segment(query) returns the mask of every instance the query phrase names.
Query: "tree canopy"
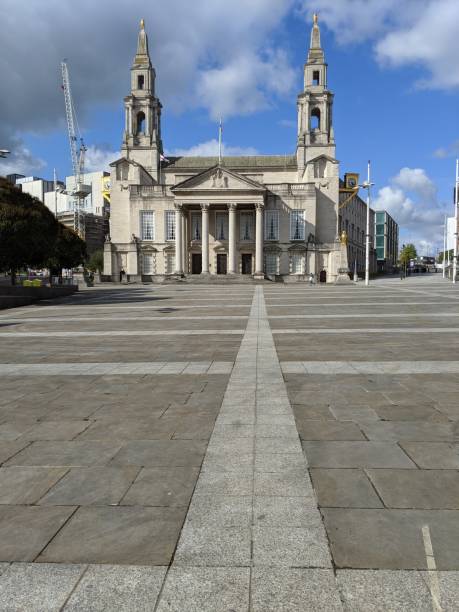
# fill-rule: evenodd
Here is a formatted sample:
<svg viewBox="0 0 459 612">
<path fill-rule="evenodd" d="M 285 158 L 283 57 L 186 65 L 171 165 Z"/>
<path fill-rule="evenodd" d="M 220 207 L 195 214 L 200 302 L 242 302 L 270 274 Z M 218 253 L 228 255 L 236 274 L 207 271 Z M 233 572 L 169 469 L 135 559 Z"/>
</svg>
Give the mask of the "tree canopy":
<svg viewBox="0 0 459 612">
<path fill-rule="evenodd" d="M 17 270 L 29 267 L 49 267 L 55 271 L 63 268 L 73 268 L 84 262 L 86 255 L 86 244 L 73 230 L 58 222 L 52 213 L 41 201 L 22 191 L 11 184 L 5 178 L 0 177 L 0 271 L 11 271 L 13 280 Z"/>
<path fill-rule="evenodd" d="M 51 211 L 39 200 L 21 191 L 12 185 L 5 179 L 0 177 L 0 269 L 4 271 L 13 271 L 27 267 L 42 267 L 52 251 L 58 231 L 58 223 Z"/>
<path fill-rule="evenodd" d="M 51 256 L 46 263 L 46 267 L 50 268 L 53 272 L 57 270 L 58 274 L 62 268 L 70 269 L 83 264 L 86 258 L 86 244 L 73 229 L 67 227 L 59 222 L 56 239 L 53 247 Z"/>
<path fill-rule="evenodd" d="M 417 256 L 417 252 L 414 244 L 410 243 L 408 243 L 402 247 L 399 258 L 401 264 L 405 265 L 409 264 L 409 263 L 411 259 L 415 259 Z"/>
</svg>

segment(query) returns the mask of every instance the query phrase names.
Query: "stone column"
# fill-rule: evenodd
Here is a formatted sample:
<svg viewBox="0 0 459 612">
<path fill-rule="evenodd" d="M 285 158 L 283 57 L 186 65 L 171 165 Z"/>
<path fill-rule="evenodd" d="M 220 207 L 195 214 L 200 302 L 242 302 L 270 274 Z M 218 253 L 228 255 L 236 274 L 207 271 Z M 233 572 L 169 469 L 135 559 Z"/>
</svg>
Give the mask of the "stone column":
<svg viewBox="0 0 459 612">
<path fill-rule="evenodd" d="M 264 240 L 263 215 L 264 205 L 260 203 L 255 205 L 256 211 L 256 225 L 255 240 L 256 244 L 255 257 L 255 277 L 260 277 L 264 278 L 263 265 L 263 248 Z"/>
<path fill-rule="evenodd" d="M 182 258 L 182 212 L 180 204 L 176 204 L 175 207 L 175 274 L 179 275 L 183 275 Z"/>
<path fill-rule="evenodd" d="M 112 276 L 117 272 L 112 268 L 114 268 L 113 263 L 113 251 L 112 244 L 108 235 L 107 236 L 104 245 L 104 257 L 103 274 L 107 276 Z"/>
<path fill-rule="evenodd" d="M 228 212 L 229 220 L 228 225 L 229 229 L 228 242 L 228 274 L 236 274 L 236 213 L 237 205 L 231 202 L 228 206 Z"/>
<path fill-rule="evenodd" d="M 182 252 L 182 269 L 185 274 L 187 273 L 188 256 L 187 249 L 188 242 L 187 235 L 187 220 L 185 214 L 182 214 L 181 219 L 182 217 L 182 239 L 183 243 Z"/>
<path fill-rule="evenodd" d="M 202 221 L 201 228 L 202 234 L 201 238 L 202 250 L 202 274 L 209 274 L 209 204 L 201 204 L 202 216 Z"/>
</svg>

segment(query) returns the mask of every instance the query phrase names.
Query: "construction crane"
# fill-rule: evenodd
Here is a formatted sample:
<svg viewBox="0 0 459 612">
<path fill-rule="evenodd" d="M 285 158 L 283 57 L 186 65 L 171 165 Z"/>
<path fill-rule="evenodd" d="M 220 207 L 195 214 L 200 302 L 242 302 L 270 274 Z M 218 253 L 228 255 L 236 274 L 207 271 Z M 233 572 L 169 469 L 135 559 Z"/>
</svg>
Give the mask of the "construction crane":
<svg viewBox="0 0 459 612">
<path fill-rule="evenodd" d="M 75 197 L 76 205 L 75 204 L 74 227 L 75 231 L 84 239 L 85 235 L 85 229 L 84 214 L 82 210 L 85 197 L 90 193 L 91 187 L 83 184 L 84 178 L 84 165 L 86 148 L 80 131 L 78 123 L 71 91 L 69 73 L 66 60 L 61 62 L 62 82 L 62 86 L 64 93 L 65 106 L 68 134 L 70 146 L 72 165 L 75 182 L 75 187 L 70 194 Z"/>
</svg>

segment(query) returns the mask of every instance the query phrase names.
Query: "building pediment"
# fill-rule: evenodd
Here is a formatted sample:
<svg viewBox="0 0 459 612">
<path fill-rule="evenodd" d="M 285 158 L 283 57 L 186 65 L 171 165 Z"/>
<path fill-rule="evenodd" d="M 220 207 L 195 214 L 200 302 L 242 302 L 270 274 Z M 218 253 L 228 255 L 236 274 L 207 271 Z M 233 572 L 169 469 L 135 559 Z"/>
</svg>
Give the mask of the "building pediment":
<svg viewBox="0 0 459 612">
<path fill-rule="evenodd" d="M 265 193 L 266 189 L 263 185 L 253 180 L 219 165 L 217 165 L 183 181 L 174 186 L 171 191 L 175 193 L 204 192 L 210 193 L 231 191 L 248 192 L 255 194 L 261 194 Z"/>
</svg>

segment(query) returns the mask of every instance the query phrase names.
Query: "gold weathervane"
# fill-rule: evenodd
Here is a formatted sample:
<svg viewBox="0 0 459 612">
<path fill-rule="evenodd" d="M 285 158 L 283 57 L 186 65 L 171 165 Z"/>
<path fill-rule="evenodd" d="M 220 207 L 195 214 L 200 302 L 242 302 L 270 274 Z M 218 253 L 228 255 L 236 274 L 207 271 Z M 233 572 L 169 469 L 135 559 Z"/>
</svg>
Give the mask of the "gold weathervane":
<svg viewBox="0 0 459 612">
<path fill-rule="evenodd" d="M 140 21 L 140 27 L 143 31 L 144 30 L 145 24 L 143 17 Z"/>
</svg>

